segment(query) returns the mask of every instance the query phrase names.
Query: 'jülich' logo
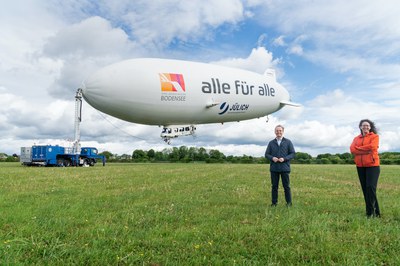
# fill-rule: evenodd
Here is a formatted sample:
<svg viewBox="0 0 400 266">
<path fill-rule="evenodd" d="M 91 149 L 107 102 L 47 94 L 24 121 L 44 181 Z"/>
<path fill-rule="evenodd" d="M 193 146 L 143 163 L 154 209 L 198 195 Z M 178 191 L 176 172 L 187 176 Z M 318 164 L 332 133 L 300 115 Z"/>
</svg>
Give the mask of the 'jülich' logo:
<svg viewBox="0 0 400 266">
<path fill-rule="evenodd" d="M 225 102 L 224 102 L 220 105 L 219 109 L 220 107 L 221 112 L 218 114 L 221 115 L 228 111 L 229 107 L 229 106 L 230 105 Z"/>
<path fill-rule="evenodd" d="M 226 102 L 224 102 L 219 106 L 220 112 L 217 114 L 222 115 L 226 113 L 246 113 L 246 111 L 250 108 L 250 104 L 242 104 L 236 103 L 232 104 L 232 106 Z"/>
</svg>

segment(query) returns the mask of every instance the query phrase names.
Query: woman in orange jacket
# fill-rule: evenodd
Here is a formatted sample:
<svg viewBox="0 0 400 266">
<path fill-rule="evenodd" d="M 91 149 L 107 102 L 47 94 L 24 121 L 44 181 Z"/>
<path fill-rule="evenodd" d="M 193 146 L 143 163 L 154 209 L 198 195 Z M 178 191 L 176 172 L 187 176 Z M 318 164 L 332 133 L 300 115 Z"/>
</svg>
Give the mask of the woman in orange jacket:
<svg viewBox="0 0 400 266">
<path fill-rule="evenodd" d="M 366 211 L 367 217 L 380 217 L 380 211 L 376 194 L 376 190 L 380 172 L 380 162 L 378 153 L 379 141 L 379 135 L 377 135 L 377 130 L 374 123 L 367 119 L 360 120 L 359 126 L 361 134 L 355 137 L 350 147 L 350 151 L 354 156 L 354 160 L 356 164 L 358 174 L 363 193 L 366 206 Z"/>
</svg>

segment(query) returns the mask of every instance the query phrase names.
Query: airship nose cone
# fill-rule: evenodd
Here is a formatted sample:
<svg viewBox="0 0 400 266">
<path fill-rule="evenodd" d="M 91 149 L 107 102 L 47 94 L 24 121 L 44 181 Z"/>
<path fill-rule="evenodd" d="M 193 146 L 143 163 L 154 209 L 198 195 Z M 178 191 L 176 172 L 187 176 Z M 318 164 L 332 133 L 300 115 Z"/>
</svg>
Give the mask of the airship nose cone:
<svg viewBox="0 0 400 266">
<path fill-rule="evenodd" d="M 90 81 L 90 79 L 89 79 L 85 81 L 83 85 L 82 92 L 83 97 L 87 103 L 96 108 L 97 108 L 99 98 L 98 100 L 98 98 L 102 93 L 105 93 L 98 89 L 98 86 L 94 86 Z"/>
<path fill-rule="evenodd" d="M 99 110 L 104 111 L 103 109 L 107 107 L 109 103 L 112 98 L 113 93 L 112 89 L 114 86 L 112 83 L 112 79 L 109 78 L 109 75 L 105 74 L 103 70 L 100 70 L 87 78 L 84 82 L 82 90 L 82 94 L 84 98 L 90 105 Z"/>
</svg>

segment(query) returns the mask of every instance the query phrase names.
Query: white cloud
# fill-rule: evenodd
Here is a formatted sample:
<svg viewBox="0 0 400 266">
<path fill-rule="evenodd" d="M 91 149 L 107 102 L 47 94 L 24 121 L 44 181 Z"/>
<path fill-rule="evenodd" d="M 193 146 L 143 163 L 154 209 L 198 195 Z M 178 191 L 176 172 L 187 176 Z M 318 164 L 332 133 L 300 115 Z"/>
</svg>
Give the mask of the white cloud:
<svg viewBox="0 0 400 266">
<path fill-rule="evenodd" d="M 340 153 L 348 151 L 348 147 L 354 137 L 360 133 L 358 129 L 358 124 L 361 119 L 368 118 L 374 121 L 380 130 L 380 134 L 382 134 L 380 151 L 386 151 L 400 148 L 398 140 L 398 134 L 394 133 L 398 129 L 397 120 L 398 115 L 396 109 L 381 102 L 375 102 L 373 97 L 369 100 L 362 99 L 358 98 L 356 94 L 347 93 L 340 89 L 336 89 L 317 96 L 311 101 L 304 104 L 304 109 L 301 118 L 305 121 L 300 123 L 293 121 L 299 145 L 303 147 L 317 151 L 325 150 L 326 153 L 335 150 Z"/>
<path fill-rule="evenodd" d="M 348 123 L 358 122 L 361 118 L 368 118 L 376 120 L 385 119 L 389 118 L 395 120 L 396 118 L 396 114 L 391 107 L 378 102 L 373 101 L 374 99 L 367 100 L 358 98 L 356 94 L 347 93 L 339 89 L 333 91 L 329 91 L 325 94 L 316 96 L 313 100 L 305 104 L 305 116 L 311 117 L 319 121 L 328 121 L 336 125 L 342 125 Z"/>
<path fill-rule="evenodd" d="M 79 55 L 83 58 L 88 57 L 93 57 L 116 54 L 118 55 L 127 53 L 133 45 L 128 42 L 128 37 L 124 31 L 118 28 L 113 28 L 109 21 L 97 16 L 95 16 L 59 30 L 53 37 L 49 38 L 43 49 L 44 54 L 50 57 L 57 58 L 67 58 L 71 55 L 75 56 Z"/>
<path fill-rule="evenodd" d="M 277 59 L 273 59 L 272 53 L 268 51 L 263 47 L 258 47 L 251 50 L 250 55 L 246 58 L 230 58 L 218 61 L 212 62 L 210 63 L 239 68 L 244 69 L 262 74 L 268 68 L 273 68 L 277 67 L 280 61 Z"/>
<path fill-rule="evenodd" d="M 167 45 L 175 39 L 184 41 L 195 40 L 201 36 L 203 38 L 206 36 L 212 37 L 212 29 L 225 24 L 235 24 L 244 19 L 243 4 L 238 0 L 226 0 L 218 1 L 206 0 L 180 1 L 176 0 L 162 1 L 142 1 L 135 1 L 135 8 L 125 13 L 122 17 L 126 24 L 131 28 L 133 36 L 143 45 L 154 45 L 158 47 Z"/>
<path fill-rule="evenodd" d="M 278 36 L 280 37 L 275 38 L 272 43 L 272 45 L 277 46 L 287 46 L 287 45 L 284 39 L 286 37 L 282 36 Z"/>
<path fill-rule="evenodd" d="M 57 72 L 59 68 L 59 62 L 50 59 L 40 58 L 37 55 L 46 39 L 58 29 L 64 23 L 47 12 L 44 2 L 38 1 L 16 1 L 9 1 L 3 4 L 0 10 L 0 49 L 0 86 L 6 87 L 8 91 L 18 95 L 23 95 L 32 98 L 36 95 L 41 95 L 40 91 L 51 78 L 50 76 Z"/>
<path fill-rule="evenodd" d="M 9 69 L 12 67 L 26 66 L 32 54 L 39 49 L 43 44 L 44 38 L 53 34 L 55 30 L 63 24 L 62 21 L 48 13 L 46 9 L 45 2 L 41 1 L 23 1 L 18 0 L 14 1 L 7 1 L 6 3 L 2 3 L 2 7 L 0 10 L 0 30 L 1 34 L 0 43 L 0 66 Z"/>
<path fill-rule="evenodd" d="M 310 1 L 298 1 L 294 3 L 287 1 L 268 1 L 261 3 L 256 10 L 262 24 L 276 28 L 283 33 L 292 53 L 300 55 L 317 64 L 341 72 L 348 72 L 353 71 L 363 78 L 372 79 L 378 79 L 385 77 L 398 80 L 400 69 L 398 62 L 400 47 L 400 30 L 397 24 L 400 8 L 394 0 L 386 1 L 384 5 L 379 2 L 373 2 L 366 4 L 365 1 L 359 0 L 349 2 L 344 0 L 336 1 L 327 5 L 323 2 Z M 261 20 L 262 17 L 272 17 L 275 19 Z M 308 36 L 304 39 L 304 32 Z M 298 38 L 299 33 L 303 40 Z M 303 48 L 306 44 L 308 49 Z M 312 46 L 309 45 L 312 39 Z"/>
<path fill-rule="evenodd" d="M 265 43 L 267 39 L 267 34 L 264 33 L 262 34 L 258 37 L 257 43 L 257 47 L 264 47 L 265 45 Z"/>
<path fill-rule="evenodd" d="M 302 55 L 303 53 L 303 48 L 299 45 L 292 45 L 288 50 L 289 53 L 291 54 Z"/>
<path fill-rule="evenodd" d="M 395 131 L 390 130 L 384 131 L 381 133 L 380 140 L 380 150 L 383 151 L 396 151 L 400 150 L 400 127 L 398 127 L 393 130 Z"/>
<path fill-rule="evenodd" d="M 100 67 L 120 60 L 125 57 L 132 55 L 135 47 L 135 43 L 129 40 L 125 32 L 118 28 L 113 28 L 108 20 L 95 16 L 97 17 L 91 17 L 76 24 L 61 29 L 53 36 L 48 38 L 43 48 L 43 55 L 49 58 L 61 61 L 62 65 L 54 82 L 48 89 L 50 95 L 60 98 L 68 99 L 81 84 L 86 77 Z"/>
</svg>

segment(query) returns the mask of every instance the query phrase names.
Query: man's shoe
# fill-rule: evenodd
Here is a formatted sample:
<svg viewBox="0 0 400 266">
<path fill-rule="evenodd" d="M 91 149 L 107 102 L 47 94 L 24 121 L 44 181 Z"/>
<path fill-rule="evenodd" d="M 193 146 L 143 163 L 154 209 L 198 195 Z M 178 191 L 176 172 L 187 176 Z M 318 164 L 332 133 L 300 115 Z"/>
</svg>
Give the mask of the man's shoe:
<svg viewBox="0 0 400 266">
<path fill-rule="evenodd" d="M 286 207 L 291 207 L 292 205 L 292 203 L 290 202 L 286 204 Z"/>
<path fill-rule="evenodd" d="M 272 203 L 274 204 L 269 205 L 272 207 L 276 207 L 278 205 L 276 204 Z"/>
</svg>

